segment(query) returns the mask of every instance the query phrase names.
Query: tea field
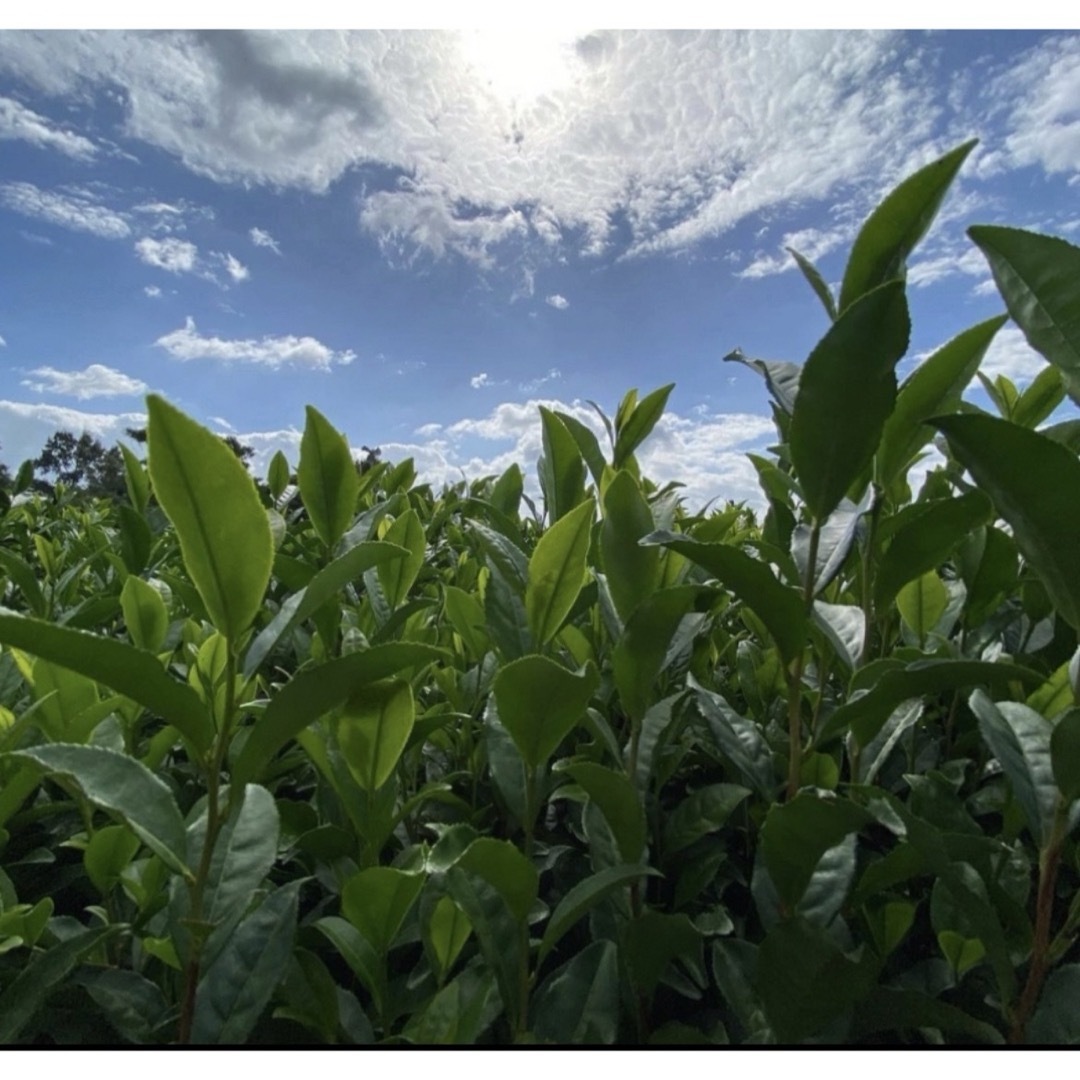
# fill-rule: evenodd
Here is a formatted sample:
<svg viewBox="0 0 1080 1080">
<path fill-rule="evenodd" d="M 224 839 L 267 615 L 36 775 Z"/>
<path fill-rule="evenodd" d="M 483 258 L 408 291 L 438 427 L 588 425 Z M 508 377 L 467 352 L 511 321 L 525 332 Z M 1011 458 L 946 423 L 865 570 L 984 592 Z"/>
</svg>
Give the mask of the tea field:
<svg viewBox="0 0 1080 1080">
<path fill-rule="evenodd" d="M 642 474 L 635 456 L 663 413 L 672 386 L 624 396 L 598 436 L 574 417 L 542 408 L 541 500 L 530 500 L 521 468 L 433 492 L 408 462 L 356 461 L 333 422 L 309 406 L 297 463 L 278 455 L 257 483 L 229 446 L 164 399 L 149 397 L 146 460 L 123 448 L 126 497 L 108 501 L 63 484 L 38 492 L 24 467 L 0 503 L 0 1044 L 1036 1044 L 1080 1041 L 1080 650 L 1080 249 L 1056 238 L 996 225 L 970 227 L 1003 297 L 1002 316 L 958 331 L 897 385 L 911 330 L 904 269 L 973 145 L 967 143 L 903 181 L 858 232 L 838 291 L 796 255 L 831 324 L 803 365 L 731 356 L 759 373 L 776 421 L 775 446 L 753 459 L 767 511 L 718 504 L 698 511 Z M 978 372 L 987 347 L 1010 316 L 1047 363 L 1025 390 Z M 962 399 L 981 377 L 992 412 Z"/>
</svg>

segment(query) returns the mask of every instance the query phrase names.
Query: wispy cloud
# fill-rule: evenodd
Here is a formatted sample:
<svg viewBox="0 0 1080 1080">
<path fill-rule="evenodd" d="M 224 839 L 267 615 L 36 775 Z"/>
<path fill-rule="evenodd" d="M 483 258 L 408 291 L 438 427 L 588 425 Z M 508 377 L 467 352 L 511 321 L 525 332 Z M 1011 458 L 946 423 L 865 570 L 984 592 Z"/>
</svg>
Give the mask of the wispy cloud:
<svg viewBox="0 0 1080 1080">
<path fill-rule="evenodd" d="M 17 181 L 0 185 L 0 202 L 9 209 L 24 215 L 75 231 L 88 233 L 107 239 L 121 239 L 130 235 L 131 229 L 126 220 L 117 213 L 92 199 L 87 193 L 79 191 L 46 191 L 29 182 Z"/>
<path fill-rule="evenodd" d="M 311 336 L 266 336 L 259 339 L 228 339 L 200 336 L 193 318 L 188 317 L 183 327 L 160 337 L 155 343 L 177 359 L 185 361 L 206 359 L 227 362 L 251 363 L 275 369 L 286 366 L 304 367 L 316 370 L 328 371 L 334 365 L 344 365 L 352 362 L 357 355 L 352 350 L 336 351 Z"/>
<path fill-rule="evenodd" d="M 282 254 L 278 241 L 267 231 L 257 227 L 252 227 L 249 232 L 250 239 L 255 246 L 260 247 L 268 248 L 274 251 L 278 256 Z"/>
<path fill-rule="evenodd" d="M 92 398 L 137 395 L 145 393 L 149 388 L 145 382 L 131 377 L 115 369 L 99 364 L 92 364 L 80 371 L 61 371 L 49 366 L 39 367 L 27 373 L 33 378 L 23 380 L 20 384 L 34 391 L 74 397 L 79 400 L 87 400 Z"/>
<path fill-rule="evenodd" d="M 564 310 L 569 307 L 569 301 L 558 293 L 547 296 L 545 302 L 550 306 L 558 310 Z"/>
<path fill-rule="evenodd" d="M 70 157 L 81 160 L 89 160 L 97 154 L 97 148 L 89 139 L 61 128 L 45 117 L 40 115 L 12 98 L 0 96 L 0 140 L 21 140 L 42 148 L 56 150 Z"/>
<path fill-rule="evenodd" d="M 143 290 L 146 296 L 150 298 L 160 298 L 162 294 L 161 287 L 154 285 L 144 286 Z"/>
<path fill-rule="evenodd" d="M 737 276 L 743 278 L 760 278 L 786 272 L 796 268 L 796 262 L 787 249 L 794 249 L 813 263 L 839 246 L 854 234 L 854 227 L 828 229 L 824 230 L 811 227 L 784 234 L 777 246 L 780 250 L 776 252 L 759 252 L 746 267 L 737 272 Z"/>
<path fill-rule="evenodd" d="M 562 373 L 560 369 L 553 367 L 544 375 L 519 384 L 519 390 L 525 393 L 534 393 L 541 387 L 547 383 L 562 379 Z"/>
<path fill-rule="evenodd" d="M 228 275 L 234 282 L 238 283 L 249 279 L 250 275 L 250 270 L 230 253 L 218 254 L 218 257 L 222 262 Z"/>
<path fill-rule="evenodd" d="M 482 372 L 470 378 L 470 386 L 474 389 L 479 389 L 491 385 L 491 380 L 486 372 Z"/>
</svg>

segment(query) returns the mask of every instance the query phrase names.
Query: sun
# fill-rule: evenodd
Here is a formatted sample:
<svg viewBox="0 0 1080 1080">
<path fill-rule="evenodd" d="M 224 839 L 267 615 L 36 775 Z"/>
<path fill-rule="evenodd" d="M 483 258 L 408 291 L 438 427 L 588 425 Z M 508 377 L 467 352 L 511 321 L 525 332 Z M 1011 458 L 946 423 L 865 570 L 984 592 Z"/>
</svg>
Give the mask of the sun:
<svg viewBox="0 0 1080 1080">
<path fill-rule="evenodd" d="M 496 98 L 510 104 L 523 104 L 571 85 L 579 62 L 573 45 L 582 35 L 581 31 L 551 29 L 504 28 L 463 30 L 460 37 L 463 60 L 481 84 L 487 87 Z"/>
</svg>

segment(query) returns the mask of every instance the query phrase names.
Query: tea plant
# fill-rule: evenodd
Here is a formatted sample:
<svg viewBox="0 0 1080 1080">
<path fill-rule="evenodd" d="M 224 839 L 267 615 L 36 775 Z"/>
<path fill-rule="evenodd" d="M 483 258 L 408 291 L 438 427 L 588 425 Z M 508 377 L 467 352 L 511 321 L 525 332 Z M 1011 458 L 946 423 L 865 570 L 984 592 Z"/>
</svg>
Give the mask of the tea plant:
<svg viewBox="0 0 1080 1080">
<path fill-rule="evenodd" d="M 126 501 L 34 492 L 21 474 L 0 526 L 0 1041 L 98 1043 L 1036 1043 L 1080 1040 L 1079 869 L 1074 831 L 1080 816 L 1080 461 L 1080 420 L 1046 423 L 1067 398 L 1080 403 L 1080 250 L 1059 239 L 997 226 L 972 227 L 1009 312 L 958 333 L 897 384 L 910 333 L 904 269 L 973 144 L 965 144 L 903 182 L 864 223 L 836 296 L 805 257 L 793 255 L 828 314 L 829 328 L 801 366 L 731 354 L 764 377 L 778 432 L 769 456 L 751 455 L 768 509 L 760 522 L 741 504 L 696 514 L 642 474 L 635 454 L 662 415 L 672 386 L 623 397 L 601 440 L 572 415 L 542 408 L 541 509 L 526 496 L 521 469 L 433 493 L 409 462 L 353 461 L 345 437 L 310 406 L 296 468 L 278 454 L 258 487 L 230 447 L 159 397 L 148 399 L 147 463 L 125 448 Z M 1026 390 L 979 373 L 980 360 L 1009 315 L 1049 363 Z M 944 458 L 915 493 L 911 471 L 933 442 Z M 962 399 L 979 376 L 999 416 Z"/>
</svg>

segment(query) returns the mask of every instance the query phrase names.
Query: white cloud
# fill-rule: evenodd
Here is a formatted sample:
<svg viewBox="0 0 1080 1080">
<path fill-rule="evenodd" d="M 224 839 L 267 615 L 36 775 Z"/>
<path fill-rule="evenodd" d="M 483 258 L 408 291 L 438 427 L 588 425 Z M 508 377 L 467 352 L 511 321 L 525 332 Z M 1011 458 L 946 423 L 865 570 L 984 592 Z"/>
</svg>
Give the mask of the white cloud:
<svg viewBox="0 0 1080 1080">
<path fill-rule="evenodd" d="M 991 279 L 990 292 L 993 288 L 992 280 L 987 262 L 981 251 L 964 238 L 964 246 L 940 255 L 921 259 L 913 263 L 909 267 L 907 280 L 910 285 L 920 288 L 928 286 L 944 278 L 961 274 L 982 279 Z M 984 285 L 984 280 L 974 287 L 978 290 Z"/>
<path fill-rule="evenodd" d="M 1026 384 L 1036 377 L 1047 365 L 1047 361 L 1029 346 L 1021 330 L 1015 327 L 1005 327 L 996 334 L 988 349 L 980 366 L 982 374 L 992 379 L 1001 373 L 1018 385 Z M 972 386 L 980 385 L 976 379 Z"/>
<path fill-rule="evenodd" d="M 470 386 L 475 389 L 478 389 L 492 384 L 487 372 L 482 372 L 477 375 L 470 378 Z"/>
<path fill-rule="evenodd" d="M 217 426 L 225 430 L 230 433 L 236 433 L 236 428 L 228 421 L 222 417 L 212 416 L 208 419 Z"/>
<path fill-rule="evenodd" d="M 281 255 L 281 250 L 277 241 L 273 238 L 269 232 L 257 227 L 250 228 L 249 236 L 252 242 L 255 246 L 269 248 L 279 255 Z"/>
<path fill-rule="evenodd" d="M 28 374 L 34 378 L 24 380 L 20 384 L 34 391 L 74 397 L 79 400 L 86 400 L 97 397 L 126 396 L 144 394 L 148 389 L 147 383 L 101 364 L 92 364 L 81 371 L 61 371 L 48 366 L 33 369 Z"/>
<path fill-rule="evenodd" d="M 85 232 L 107 239 L 120 239 L 130 235 L 131 229 L 123 217 L 92 199 L 86 192 L 73 190 L 67 191 L 45 191 L 28 182 L 11 182 L 0 185 L 0 202 L 15 212 L 75 231 Z"/>
<path fill-rule="evenodd" d="M 6 347 L 7 343 L 5 339 L 4 339 L 2 335 L 0 335 L 0 347 Z"/>
<path fill-rule="evenodd" d="M 558 310 L 564 310 L 569 307 L 569 302 L 566 298 L 559 294 L 554 294 L 547 297 L 545 301 L 548 305 Z"/>
<path fill-rule="evenodd" d="M 823 230 L 811 227 L 784 234 L 779 244 L 780 253 L 758 253 L 748 265 L 737 273 L 737 277 L 754 279 L 786 272 L 796 267 L 795 261 L 787 249 L 792 248 L 814 263 L 854 235 L 854 226 L 848 227 Z"/>
<path fill-rule="evenodd" d="M 21 33 L 0 38 L 0 68 L 51 94 L 71 94 L 120 82 L 127 135 L 178 156 L 192 170 L 220 180 L 323 191 L 357 165 L 375 163 L 391 171 L 385 187 L 373 185 L 362 193 L 359 220 L 393 258 L 456 253 L 483 266 L 491 265 L 505 241 L 516 240 L 547 258 L 566 248 L 586 254 L 685 250 L 706 237 L 718 236 L 749 215 L 789 203 L 842 195 L 904 175 L 925 153 L 940 112 L 918 39 L 889 32 L 602 31 L 582 36 L 534 29 L 467 34 L 449 31 L 88 33 Z"/>
<path fill-rule="evenodd" d="M 222 261 L 228 274 L 233 281 L 238 283 L 247 280 L 250 276 L 250 270 L 230 253 L 224 254 L 218 254 L 218 258 Z"/>
<path fill-rule="evenodd" d="M 438 423 L 427 423 L 415 429 L 414 434 L 418 435 L 425 438 L 430 438 L 439 433 L 442 429 L 442 425 Z"/>
<path fill-rule="evenodd" d="M 188 316 L 184 327 L 159 338 L 155 344 L 163 348 L 173 357 L 182 361 L 205 359 L 258 364 L 275 369 L 288 365 L 327 371 L 334 365 L 344 365 L 352 362 L 356 355 L 352 350 L 335 351 L 311 336 L 265 336 L 260 339 L 227 339 L 199 336 L 193 319 Z"/>
<path fill-rule="evenodd" d="M 149 237 L 143 237 L 135 243 L 135 250 L 142 262 L 175 274 L 195 272 L 198 264 L 198 249 L 193 243 L 172 237 L 159 240 Z"/>
<path fill-rule="evenodd" d="M 143 290 L 146 296 L 152 298 L 159 298 L 162 294 L 161 288 L 155 285 L 151 285 L 149 286 L 144 286 Z"/>
<path fill-rule="evenodd" d="M 660 484 L 676 481 L 684 483 L 688 503 L 697 507 L 714 498 L 744 501 L 759 508 L 764 503 L 753 466 L 744 456 L 747 450 L 761 449 L 776 437 L 771 419 L 754 414 L 721 414 L 701 419 L 684 417 L 666 412 L 637 454 L 643 473 Z M 459 469 L 471 477 L 500 472 L 515 460 L 522 464 L 530 478 L 542 449 L 542 434 L 538 409 L 540 405 L 570 414 L 592 430 L 606 449 L 608 440 L 593 409 L 581 403 L 534 399 L 526 402 L 503 402 L 483 417 L 463 419 L 442 428 L 439 439 L 426 445 L 433 460 L 427 480 L 451 482 L 460 478 Z M 509 448 L 495 455 L 465 454 L 462 447 L 466 440 L 509 443 Z M 394 458 L 385 445 L 384 456 Z"/>
<path fill-rule="evenodd" d="M 95 156 L 97 149 L 91 141 L 82 136 L 59 128 L 48 119 L 8 97 L 0 96 L 0 140 L 22 140 L 43 148 L 54 149 L 70 157 L 86 161 Z"/>
<path fill-rule="evenodd" d="M 6 460 L 15 462 L 37 456 L 48 437 L 57 430 L 66 430 L 78 435 L 87 432 L 107 445 L 122 437 L 127 427 L 146 427 L 146 414 L 141 412 L 109 413 L 90 413 L 71 408 L 38 403 L 28 403 L 0 400 L 0 427 L 3 431 L 3 453 Z"/>
<path fill-rule="evenodd" d="M 1080 174 L 1080 113 L 1076 110 L 1080 97 L 1080 36 L 1072 35 L 1049 39 L 1027 52 L 1018 64 L 1003 76 L 991 90 L 1000 99 L 1014 103 L 1009 120 L 1010 131 L 1004 143 L 1004 149 L 991 166 L 1039 165 L 1048 173 Z"/>
</svg>

